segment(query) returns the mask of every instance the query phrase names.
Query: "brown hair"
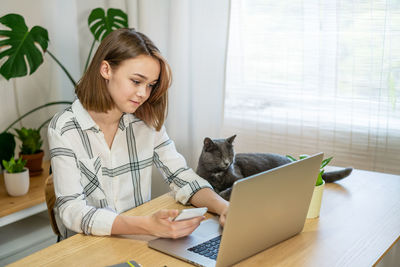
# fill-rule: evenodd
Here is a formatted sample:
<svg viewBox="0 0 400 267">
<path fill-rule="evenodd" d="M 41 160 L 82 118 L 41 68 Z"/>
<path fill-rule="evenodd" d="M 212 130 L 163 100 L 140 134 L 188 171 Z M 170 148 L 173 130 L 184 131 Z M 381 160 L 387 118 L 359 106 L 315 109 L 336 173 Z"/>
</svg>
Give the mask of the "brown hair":
<svg viewBox="0 0 400 267">
<path fill-rule="evenodd" d="M 100 67 L 103 60 L 107 61 L 110 65 L 112 69 L 116 69 L 124 60 L 130 59 L 142 55 L 147 55 L 157 59 L 160 63 L 160 76 L 148 99 L 135 111 L 135 116 L 141 119 L 148 125 L 153 127 L 159 132 L 165 120 L 167 108 L 167 91 L 171 84 L 172 79 L 170 67 L 166 61 L 161 55 L 159 50 L 148 37 L 143 34 L 132 29 L 123 28 L 115 30 L 108 35 L 100 44 L 86 72 L 78 83 L 75 91 L 82 104 L 87 110 L 91 110 L 97 112 L 106 112 L 113 108 L 115 105 L 108 91 L 105 79 L 100 75 Z"/>
</svg>

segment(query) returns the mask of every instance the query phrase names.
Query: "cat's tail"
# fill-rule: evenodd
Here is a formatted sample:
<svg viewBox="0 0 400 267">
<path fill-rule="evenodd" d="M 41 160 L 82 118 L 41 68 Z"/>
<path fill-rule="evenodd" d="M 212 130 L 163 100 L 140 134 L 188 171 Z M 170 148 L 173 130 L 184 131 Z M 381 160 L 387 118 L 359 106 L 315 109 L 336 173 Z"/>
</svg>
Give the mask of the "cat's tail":
<svg viewBox="0 0 400 267">
<path fill-rule="evenodd" d="M 350 175 L 353 169 L 354 168 L 349 167 L 348 168 L 342 169 L 341 170 L 325 172 L 322 176 L 323 180 L 327 183 L 332 183 L 336 181 L 340 180 Z"/>
</svg>

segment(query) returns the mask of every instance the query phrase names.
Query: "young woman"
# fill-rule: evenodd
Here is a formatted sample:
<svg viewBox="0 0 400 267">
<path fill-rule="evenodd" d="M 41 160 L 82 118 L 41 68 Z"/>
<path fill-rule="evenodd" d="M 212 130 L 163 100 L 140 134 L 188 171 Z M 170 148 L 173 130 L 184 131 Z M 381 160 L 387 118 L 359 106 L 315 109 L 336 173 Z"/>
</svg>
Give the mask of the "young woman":
<svg viewBox="0 0 400 267">
<path fill-rule="evenodd" d="M 223 226 L 229 204 L 213 191 L 211 186 L 191 169 L 187 167 L 184 159 L 176 150 L 174 144 L 169 138 L 163 125 L 166 114 L 167 102 L 167 91 L 171 82 L 171 75 L 169 66 L 156 47 L 145 35 L 132 29 L 120 29 L 112 32 L 102 41 L 88 69 L 80 81 L 76 89 L 77 98 L 72 105 L 64 111 L 55 115 L 49 126 L 48 135 L 55 189 L 57 199 L 55 207 L 57 224 L 64 238 L 78 232 L 95 235 L 126 234 L 145 234 L 163 237 L 177 238 L 188 235 L 194 231 L 204 217 L 199 217 L 188 220 L 175 222 L 170 219 L 178 214 L 178 210 L 161 210 L 149 216 L 125 216 L 119 214 L 140 205 L 150 200 L 152 165 L 156 165 L 175 194 L 176 200 L 184 204 L 189 202 L 195 206 L 206 206 L 210 211 L 220 215 L 220 221 Z"/>
</svg>

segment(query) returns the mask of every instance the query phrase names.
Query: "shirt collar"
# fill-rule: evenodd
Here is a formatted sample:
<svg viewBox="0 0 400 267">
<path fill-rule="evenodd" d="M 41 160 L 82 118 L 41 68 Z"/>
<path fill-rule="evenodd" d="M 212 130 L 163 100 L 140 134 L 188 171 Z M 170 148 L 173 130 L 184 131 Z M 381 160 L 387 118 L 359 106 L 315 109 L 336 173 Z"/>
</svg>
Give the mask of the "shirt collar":
<svg viewBox="0 0 400 267">
<path fill-rule="evenodd" d="M 132 123 L 137 121 L 141 121 L 133 114 L 129 113 L 124 113 L 120 120 L 119 126 L 121 130 L 123 130 Z"/>
<path fill-rule="evenodd" d="M 88 112 L 83 106 L 80 102 L 78 98 L 73 102 L 72 107 L 73 112 L 75 115 L 78 123 L 82 129 L 83 130 L 94 129 L 95 131 L 99 131 L 100 129 L 99 127 L 92 118 Z M 126 127 L 131 123 L 135 122 L 140 121 L 134 114 L 128 113 L 124 113 L 121 118 L 119 124 L 119 128 L 124 131 Z"/>
<path fill-rule="evenodd" d="M 76 119 L 82 130 L 85 130 L 93 128 L 99 131 L 99 127 L 91 117 L 87 110 L 83 107 L 78 98 L 73 102 L 72 107 L 73 112 L 75 115 Z"/>
</svg>

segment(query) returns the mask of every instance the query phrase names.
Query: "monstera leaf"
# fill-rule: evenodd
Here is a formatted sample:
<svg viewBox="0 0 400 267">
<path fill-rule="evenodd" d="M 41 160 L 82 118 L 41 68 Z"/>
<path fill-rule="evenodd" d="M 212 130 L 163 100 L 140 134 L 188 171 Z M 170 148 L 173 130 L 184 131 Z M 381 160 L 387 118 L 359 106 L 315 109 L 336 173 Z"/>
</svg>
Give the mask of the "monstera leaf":
<svg viewBox="0 0 400 267">
<path fill-rule="evenodd" d="M 48 46 L 48 34 L 47 30 L 39 26 L 34 26 L 29 32 L 23 17 L 17 14 L 8 14 L 0 18 L 0 22 L 12 30 L 0 30 L 0 60 L 7 56 L 8 58 L 0 68 L 0 74 L 9 81 L 10 78 L 26 76 L 28 72 L 26 61 L 29 65 L 29 74 L 34 73 L 38 67 L 43 63 L 43 54 L 40 50 L 37 45 L 41 47 L 44 52 Z"/>
<path fill-rule="evenodd" d="M 88 20 L 88 24 L 92 33 L 97 41 L 101 41 L 111 32 L 116 29 L 128 27 L 128 18 L 126 13 L 119 9 L 115 9 L 111 8 L 107 10 L 107 16 L 105 13 L 104 9 L 100 8 L 95 8 L 90 14 Z"/>
</svg>

